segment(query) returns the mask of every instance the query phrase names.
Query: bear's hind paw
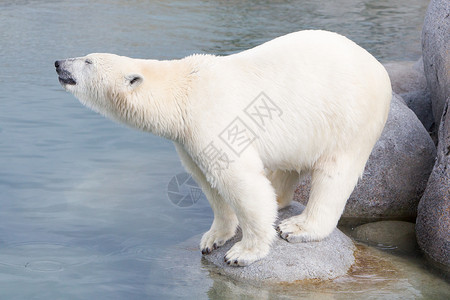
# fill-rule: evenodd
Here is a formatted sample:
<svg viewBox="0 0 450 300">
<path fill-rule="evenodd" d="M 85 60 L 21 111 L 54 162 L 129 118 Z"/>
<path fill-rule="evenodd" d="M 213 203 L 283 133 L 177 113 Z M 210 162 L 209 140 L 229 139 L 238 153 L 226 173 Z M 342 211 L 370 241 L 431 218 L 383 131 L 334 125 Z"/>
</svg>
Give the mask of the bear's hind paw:
<svg viewBox="0 0 450 300">
<path fill-rule="evenodd" d="M 326 237 L 329 234 L 319 232 L 313 229 L 315 226 L 308 225 L 302 217 L 301 214 L 300 216 L 292 217 L 283 221 L 278 225 L 276 229 L 281 237 L 282 238 L 289 242 L 294 243 L 304 242 L 319 241 Z"/>
</svg>

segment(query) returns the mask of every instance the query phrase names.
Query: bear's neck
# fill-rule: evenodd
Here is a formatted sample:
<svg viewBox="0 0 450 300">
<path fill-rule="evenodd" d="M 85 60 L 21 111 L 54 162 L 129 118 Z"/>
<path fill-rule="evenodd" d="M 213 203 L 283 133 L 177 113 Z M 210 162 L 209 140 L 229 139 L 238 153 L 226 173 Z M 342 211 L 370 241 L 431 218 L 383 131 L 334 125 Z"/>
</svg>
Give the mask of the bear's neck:
<svg viewBox="0 0 450 300">
<path fill-rule="evenodd" d="M 127 123 L 142 130 L 147 131 L 162 137 L 184 144 L 186 139 L 191 135 L 194 125 L 190 117 L 189 108 L 190 97 L 198 71 L 202 64 L 214 56 L 196 55 L 181 60 L 163 61 L 159 61 L 149 60 L 142 71 L 146 81 L 140 88 L 141 91 L 145 91 L 142 96 L 138 90 L 139 98 L 144 97 L 143 99 L 137 99 L 128 103 L 141 103 L 140 107 L 135 106 L 130 108 L 133 112 L 131 115 L 127 112 Z"/>
</svg>

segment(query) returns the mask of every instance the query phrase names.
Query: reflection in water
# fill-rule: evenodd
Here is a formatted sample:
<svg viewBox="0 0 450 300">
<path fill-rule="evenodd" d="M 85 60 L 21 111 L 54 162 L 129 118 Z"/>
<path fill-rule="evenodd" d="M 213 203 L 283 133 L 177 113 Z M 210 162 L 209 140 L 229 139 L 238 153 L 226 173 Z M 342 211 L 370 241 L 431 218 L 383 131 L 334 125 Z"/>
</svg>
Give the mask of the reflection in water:
<svg viewBox="0 0 450 300">
<path fill-rule="evenodd" d="M 66 1 L 0 1 L 0 155 L 0 299 L 43 299 L 178 298 L 201 299 L 243 295 L 274 298 L 274 290 L 252 288 L 218 276 L 211 266 L 201 265 L 201 256 L 195 245 L 191 245 L 188 252 L 180 250 L 178 243 L 207 230 L 212 220 L 212 212 L 204 198 L 189 207 L 177 207 L 167 199 L 167 186 L 171 178 L 183 171 L 171 142 L 115 124 L 83 107 L 59 86 L 53 66 L 55 59 L 78 56 L 93 52 L 111 52 L 127 56 L 166 59 L 182 57 L 193 53 L 206 52 L 224 55 L 246 49 L 283 34 L 302 29 L 318 28 L 336 31 L 350 37 L 382 60 L 417 59 L 420 55 L 420 30 L 427 2 L 418 0 L 365 1 L 315 1 L 311 0 L 259 1 L 184 0 L 166 1 Z M 303 284 L 296 288 L 275 290 L 289 298 L 306 290 L 308 295 L 316 295 L 318 288 Z M 406 295 L 415 295 L 414 289 L 425 295 L 426 284 L 434 288 L 440 281 L 430 281 L 423 284 L 405 276 L 411 284 Z M 320 287 L 321 295 L 338 298 L 342 290 L 352 294 L 348 289 L 326 284 Z M 371 292 L 375 296 L 378 289 L 393 290 L 383 283 Z M 424 272 L 404 264 L 404 272 Z M 353 285 L 357 299 L 362 287 Z"/>
</svg>

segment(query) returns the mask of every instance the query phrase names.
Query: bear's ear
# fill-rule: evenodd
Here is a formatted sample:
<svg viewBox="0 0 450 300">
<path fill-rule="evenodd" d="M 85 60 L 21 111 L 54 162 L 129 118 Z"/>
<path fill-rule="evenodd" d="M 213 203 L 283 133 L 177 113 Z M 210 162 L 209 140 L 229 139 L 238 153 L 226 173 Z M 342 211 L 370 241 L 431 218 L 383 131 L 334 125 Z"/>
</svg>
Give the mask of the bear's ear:
<svg viewBox="0 0 450 300">
<path fill-rule="evenodd" d="M 138 86 L 142 83 L 143 79 L 143 77 L 141 75 L 137 74 L 132 74 L 125 76 L 125 80 L 126 79 L 129 86 L 134 88 Z"/>
</svg>

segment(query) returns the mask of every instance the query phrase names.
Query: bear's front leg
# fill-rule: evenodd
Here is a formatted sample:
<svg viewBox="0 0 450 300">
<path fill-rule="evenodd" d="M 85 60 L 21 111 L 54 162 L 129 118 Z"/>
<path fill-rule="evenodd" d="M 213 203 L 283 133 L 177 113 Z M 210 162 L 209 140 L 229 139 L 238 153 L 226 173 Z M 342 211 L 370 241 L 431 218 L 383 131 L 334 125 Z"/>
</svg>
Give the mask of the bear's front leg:
<svg viewBox="0 0 450 300">
<path fill-rule="evenodd" d="M 258 167 L 252 166 L 247 163 L 242 165 L 236 163 L 233 167 L 223 171 L 218 177 L 217 184 L 217 188 L 223 197 L 233 209 L 237 217 L 243 235 L 242 240 L 238 242 L 226 253 L 225 260 L 229 265 L 238 266 L 245 266 L 265 257 L 269 253 L 271 245 L 276 236 L 276 232 L 274 228 L 274 224 L 277 214 L 277 205 L 275 192 L 270 182 L 264 174 L 262 164 L 258 164 Z"/>
<path fill-rule="evenodd" d="M 215 188 L 212 187 L 201 170 L 186 151 L 182 145 L 175 142 L 174 144 L 182 162 L 185 167 L 200 186 L 203 192 L 206 196 L 212 208 L 214 215 L 214 220 L 209 230 L 203 235 L 200 244 L 200 248 L 203 255 L 207 254 L 221 246 L 227 241 L 235 235 L 238 222 L 237 218 L 233 210 L 227 202 L 222 197 Z"/>
<path fill-rule="evenodd" d="M 236 230 L 238 223 L 235 213 L 232 209 L 217 192 L 216 190 L 211 187 L 206 182 L 206 186 L 202 187 L 202 189 L 207 197 L 210 204 L 213 210 L 214 215 L 214 219 L 210 229 L 205 233 L 203 235 L 200 244 L 200 248 L 203 255 L 207 254 L 221 246 L 235 235 Z"/>
</svg>

